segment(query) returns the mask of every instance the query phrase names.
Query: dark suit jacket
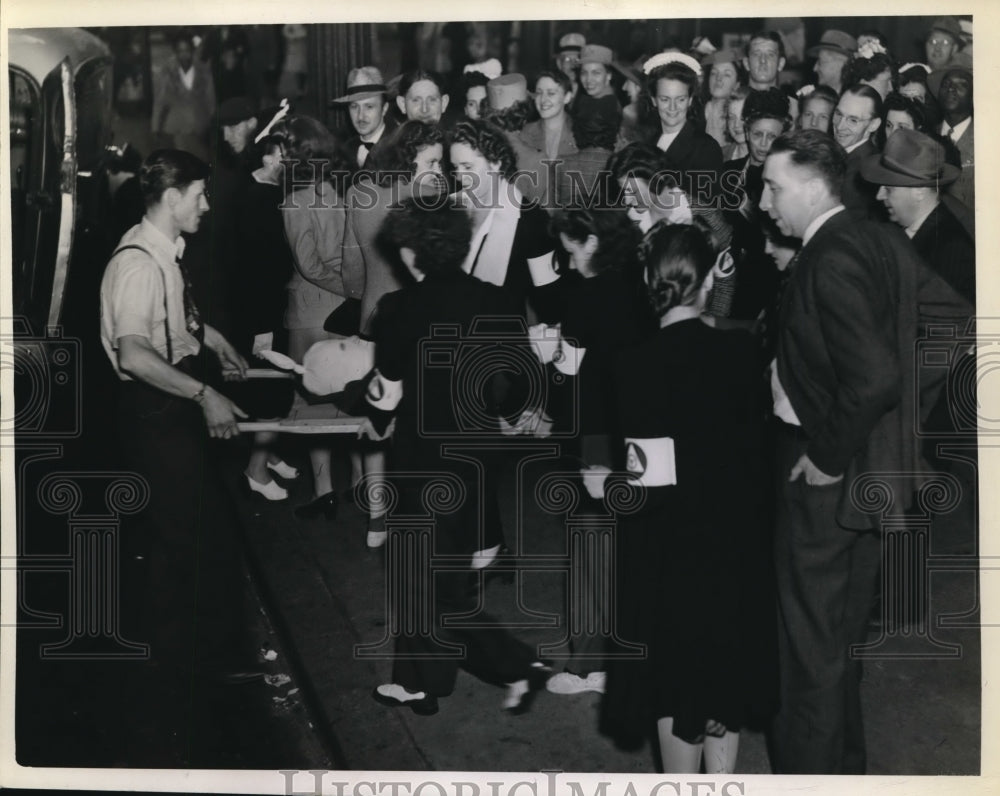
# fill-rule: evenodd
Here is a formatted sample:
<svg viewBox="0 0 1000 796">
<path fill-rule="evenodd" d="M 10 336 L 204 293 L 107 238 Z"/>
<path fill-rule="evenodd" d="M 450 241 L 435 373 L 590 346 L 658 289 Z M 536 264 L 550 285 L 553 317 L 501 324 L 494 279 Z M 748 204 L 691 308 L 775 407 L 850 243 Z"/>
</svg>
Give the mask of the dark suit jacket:
<svg viewBox="0 0 1000 796">
<path fill-rule="evenodd" d="M 970 303 L 975 306 L 975 288 L 976 274 L 975 243 L 954 213 L 945 204 L 939 204 L 921 225 L 912 239 L 914 246 L 933 270 Z"/>
<path fill-rule="evenodd" d="M 826 221 L 801 251 L 792 272 L 780 313 L 777 358 L 779 378 L 809 441 L 806 453 L 825 474 L 843 474 L 837 520 L 848 529 L 874 527 L 879 519 L 863 511 L 851 498 L 852 481 L 862 473 L 906 473 L 898 498 L 908 500 L 920 483 L 921 467 L 916 439 L 914 354 L 920 318 L 933 315 L 938 321 L 950 316 L 958 323 L 972 311 L 967 303 L 923 263 L 901 229 L 894 225 L 857 221 L 844 210 Z"/>
<path fill-rule="evenodd" d="M 861 163 L 866 157 L 878 153 L 874 144 L 870 139 L 848 154 L 846 168 L 842 190 L 842 201 L 850 214 L 858 220 L 870 219 L 875 220 L 885 220 L 885 210 L 876 197 L 879 186 L 864 179 L 860 172 Z"/>
<path fill-rule="evenodd" d="M 369 151 L 365 161 L 359 170 L 369 169 L 377 162 L 375 159 L 380 151 L 384 150 L 391 140 L 398 125 L 388 112 L 384 116 L 385 129 L 379 139 Z M 345 140 L 345 150 L 352 168 L 357 168 L 357 152 L 361 142 L 360 136 L 356 133 Z"/>
<path fill-rule="evenodd" d="M 666 168 L 680 173 L 682 186 L 688 194 L 694 204 L 708 204 L 717 193 L 719 176 L 724 165 L 720 146 L 712 137 L 697 129 L 691 122 L 687 122 L 663 155 Z M 658 131 L 650 143 L 654 146 L 662 133 Z"/>
<path fill-rule="evenodd" d="M 973 121 L 960 139 L 955 144 L 961 156 L 961 162 L 962 172 L 958 180 L 949 187 L 948 192 L 971 210 L 975 209 L 974 158 L 974 116 Z"/>
</svg>

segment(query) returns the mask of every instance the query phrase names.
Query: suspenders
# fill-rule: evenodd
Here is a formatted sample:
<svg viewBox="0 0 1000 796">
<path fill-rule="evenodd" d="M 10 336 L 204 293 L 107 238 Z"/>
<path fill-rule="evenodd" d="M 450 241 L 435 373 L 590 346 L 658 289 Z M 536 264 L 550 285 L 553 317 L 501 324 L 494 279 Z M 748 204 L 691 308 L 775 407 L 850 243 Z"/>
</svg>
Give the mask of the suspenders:
<svg viewBox="0 0 1000 796">
<path fill-rule="evenodd" d="M 173 365 L 173 357 L 167 300 L 167 288 L 164 274 L 162 270 L 155 264 L 155 260 L 150 252 L 143 247 L 135 244 L 130 244 L 121 247 L 115 250 L 109 259 L 109 261 L 122 252 L 130 249 L 142 251 L 149 256 L 160 273 L 163 286 L 163 303 L 165 315 L 164 321 L 168 363 Z"/>
</svg>

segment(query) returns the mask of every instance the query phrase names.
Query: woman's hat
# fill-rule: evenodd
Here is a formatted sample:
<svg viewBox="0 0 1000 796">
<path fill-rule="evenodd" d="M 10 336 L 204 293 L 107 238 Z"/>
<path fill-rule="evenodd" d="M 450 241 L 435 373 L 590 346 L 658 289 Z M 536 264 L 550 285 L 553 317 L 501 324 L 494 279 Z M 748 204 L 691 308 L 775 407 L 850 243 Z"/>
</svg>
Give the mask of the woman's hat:
<svg viewBox="0 0 1000 796">
<path fill-rule="evenodd" d="M 371 98 L 384 96 L 388 92 L 379 69 L 373 66 L 364 66 L 350 70 L 347 82 L 347 94 L 332 100 L 329 104 L 344 104 Z"/>
<path fill-rule="evenodd" d="M 612 49 L 601 45 L 588 44 L 581 47 L 579 60 L 581 64 L 590 63 L 596 63 L 611 66 L 614 62 Z"/>
<path fill-rule="evenodd" d="M 940 143 L 920 132 L 904 128 L 893 132 L 888 138 L 882 152 L 868 157 L 861 163 L 861 173 L 865 180 L 875 184 L 896 187 L 941 187 L 953 182 L 961 175 L 961 168 L 945 162 L 945 149 Z"/>
<path fill-rule="evenodd" d="M 256 117 L 258 113 L 258 109 L 254 105 L 251 100 L 245 97 L 232 97 L 227 99 L 219 106 L 218 115 L 218 123 L 222 126 L 228 126 L 235 125 Z"/>
<path fill-rule="evenodd" d="M 494 110 L 503 110 L 521 101 L 527 100 L 529 96 L 526 79 L 524 75 L 517 73 L 510 73 L 491 80 L 487 83 L 487 98 L 489 107 Z"/>
</svg>

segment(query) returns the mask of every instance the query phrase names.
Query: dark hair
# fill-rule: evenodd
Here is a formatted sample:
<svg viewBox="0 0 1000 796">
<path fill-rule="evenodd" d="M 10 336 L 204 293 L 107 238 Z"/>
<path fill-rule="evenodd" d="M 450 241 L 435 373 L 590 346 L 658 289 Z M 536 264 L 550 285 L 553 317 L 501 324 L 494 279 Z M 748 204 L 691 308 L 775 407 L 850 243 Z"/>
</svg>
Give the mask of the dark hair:
<svg viewBox="0 0 1000 796">
<path fill-rule="evenodd" d="M 554 69 L 546 69 L 539 72 L 535 78 L 533 85 L 533 90 L 537 92 L 537 84 L 540 79 L 545 78 L 549 78 L 558 84 L 566 93 L 570 93 L 573 87 L 570 79 L 565 73 L 560 70 Z"/>
<path fill-rule="evenodd" d="M 287 118 L 271 129 L 273 134 L 283 136 L 285 143 L 285 163 L 291 162 L 291 176 L 295 183 L 320 182 L 326 179 L 337 185 L 350 170 L 349 162 L 337 137 L 317 119 L 307 116 L 300 115 Z"/>
<path fill-rule="evenodd" d="M 746 49 L 747 58 L 752 44 L 756 40 L 763 39 L 774 42 L 778 45 L 778 50 L 779 58 L 785 58 L 786 54 L 784 42 L 781 36 L 778 32 L 771 30 L 762 30 L 753 34 L 747 42 Z"/>
<path fill-rule="evenodd" d="M 447 91 L 445 83 L 441 75 L 436 72 L 421 69 L 417 69 L 403 75 L 398 84 L 398 96 L 405 97 L 409 90 L 415 83 L 426 80 L 435 84 L 442 96 L 446 95 Z"/>
<path fill-rule="evenodd" d="M 466 211 L 453 200 L 432 203 L 420 202 L 411 199 L 392 209 L 383 223 L 380 234 L 397 250 L 405 247 L 415 251 L 415 269 L 429 275 L 460 271 L 469 250 L 471 239 L 471 221 Z"/>
<path fill-rule="evenodd" d="M 783 134 L 774 141 L 769 152 L 769 156 L 789 152 L 791 161 L 797 166 L 809 169 L 824 180 L 831 195 L 840 198 L 846 167 L 846 152 L 828 133 L 817 130 L 797 130 Z"/>
<path fill-rule="evenodd" d="M 461 80 L 461 85 L 463 96 L 467 93 L 468 89 L 473 87 L 480 86 L 485 87 L 489 82 L 489 77 L 482 72 L 475 70 L 471 70 L 463 73 Z"/>
<path fill-rule="evenodd" d="M 648 75 L 639 100 L 640 119 L 643 124 L 653 130 L 658 138 L 661 130 L 658 114 L 653 100 L 657 93 L 659 81 L 664 79 L 675 80 L 687 84 L 690 99 L 687 116 L 687 120 L 701 120 L 703 116 L 703 105 L 698 75 L 690 67 L 678 62 L 672 62 L 654 68 Z"/>
<path fill-rule="evenodd" d="M 744 124 L 749 125 L 755 121 L 762 119 L 773 119 L 781 121 L 786 131 L 790 126 L 791 122 L 789 111 L 789 99 L 782 90 L 776 87 L 772 87 L 765 90 L 751 90 L 744 104 L 741 116 Z"/>
<path fill-rule="evenodd" d="M 277 151 L 283 156 L 287 147 L 287 141 L 283 133 L 272 131 L 263 138 L 259 143 L 259 150 L 262 156 Z"/>
<path fill-rule="evenodd" d="M 863 37 L 870 37 L 876 39 L 883 48 L 888 49 L 889 44 L 887 38 L 881 31 L 874 29 L 867 29 L 858 34 L 857 39 L 861 39 Z"/>
<path fill-rule="evenodd" d="M 194 49 L 194 38 L 192 32 L 186 28 L 181 28 L 171 34 L 169 38 L 172 49 L 176 50 L 179 44 L 186 42 Z"/>
<path fill-rule="evenodd" d="M 672 307 L 692 305 L 715 261 L 715 255 L 704 234 L 694 226 L 681 224 L 668 224 L 661 220 L 649 230 L 639 247 L 638 256 L 646 275 L 650 301 L 657 316 L 662 318 Z"/>
<path fill-rule="evenodd" d="M 875 52 L 870 59 L 855 55 L 847 61 L 843 68 L 842 75 L 842 86 L 852 86 L 864 80 L 870 80 L 875 78 L 886 70 L 890 71 L 892 83 L 895 87 L 897 78 L 896 65 L 888 54 Z"/>
<path fill-rule="evenodd" d="M 737 79 L 737 86 L 747 86 L 749 78 L 746 69 L 743 67 L 741 59 L 721 62 L 718 63 L 731 63 L 735 68 Z M 705 99 L 710 98 L 710 89 L 711 69 L 718 64 L 713 63 L 703 70 L 702 94 Z"/>
<path fill-rule="evenodd" d="M 635 142 L 625 146 L 610 157 L 606 165 L 606 169 L 616 181 L 631 178 L 641 179 L 648 183 L 651 195 L 658 195 L 667 189 L 679 186 L 675 175 L 665 168 L 662 152 L 651 145 Z"/>
<path fill-rule="evenodd" d="M 813 91 L 799 100 L 800 108 L 807 102 L 814 98 L 819 99 L 823 99 L 829 102 L 835 107 L 839 100 L 839 95 L 834 89 L 826 85 L 816 85 Z"/>
<path fill-rule="evenodd" d="M 598 112 L 587 114 L 578 114 L 572 118 L 572 130 L 574 141 L 579 149 L 597 147 L 613 150 L 616 143 L 623 116 L 621 106 L 617 104 L 612 107 L 606 104 L 601 106 Z"/>
<path fill-rule="evenodd" d="M 519 132 L 527 122 L 538 115 L 533 102 L 530 98 L 517 101 L 504 109 L 494 109 L 487 107 L 483 118 L 506 132 Z"/>
<path fill-rule="evenodd" d="M 919 64 L 914 64 L 904 71 L 899 71 L 897 79 L 898 89 L 910 83 L 919 83 L 926 87 L 928 86 L 928 72 Z"/>
<path fill-rule="evenodd" d="M 421 149 L 436 144 L 444 145 L 445 135 L 438 126 L 410 120 L 404 123 L 393 133 L 386 146 L 379 151 L 374 167 L 378 175 L 378 181 L 384 185 L 389 184 L 392 180 L 413 175 L 416 169 L 416 157 Z"/>
<path fill-rule="evenodd" d="M 143 159 L 140 153 L 132 146 L 127 143 L 120 148 L 111 148 L 107 149 L 106 168 L 110 174 L 129 173 L 138 174 L 143 164 Z"/>
<path fill-rule="evenodd" d="M 599 242 L 591 260 L 591 268 L 597 273 L 613 269 L 628 270 L 629 263 L 633 262 L 641 236 L 637 226 L 629 219 L 626 212 L 620 208 L 586 208 L 572 207 L 556 211 L 550 224 L 550 231 L 553 236 L 564 234 L 573 241 L 584 242 L 589 235 L 594 235 Z"/>
<path fill-rule="evenodd" d="M 866 98 L 872 101 L 874 107 L 872 114 L 873 118 L 881 118 L 883 103 L 882 98 L 876 90 L 866 84 L 858 83 L 850 86 L 843 91 L 841 95 L 841 99 L 848 94 Z"/>
<path fill-rule="evenodd" d="M 501 175 L 509 181 L 516 172 L 517 166 L 515 153 L 504 132 L 488 121 L 465 119 L 455 124 L 448 137 L 449 146 L 458 143 L 466 144 L 485 158 L 488 163 L 498 163 Z"/>
<path fill-rule="evenodd" d="M 884 146 L 887 136 L 886 125 L 888 113 L 892 111 L 901 111 L 907 113 L 913 121 L 914 129 L 922 133 L 929 132 L 927 108 L 923 103 L 915 99 L 906 97 L 898 93 L 894 92 L 888 95 L 883 105 L 881 117 L 882 123 L 873 136 L 876 147 L 881 150 Z"/>
<path fill-rule="evenodd" d="M 165 191 L 172 187 L 184 193 L 193 182 L 207 179 L 210 173 L 210 167 L 203 161 L 189 152 L 173 149 L 162 149 L 153 151 L 143 164 L 139 172 L 140 187 L 147 209 L 161 201 Z"/>
</svg>

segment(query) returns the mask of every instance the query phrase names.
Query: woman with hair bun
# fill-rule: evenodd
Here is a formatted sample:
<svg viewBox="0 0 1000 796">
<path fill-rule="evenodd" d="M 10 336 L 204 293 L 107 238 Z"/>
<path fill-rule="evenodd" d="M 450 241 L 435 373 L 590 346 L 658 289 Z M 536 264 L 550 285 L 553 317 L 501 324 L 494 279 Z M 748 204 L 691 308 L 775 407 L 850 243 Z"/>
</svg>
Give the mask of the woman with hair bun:
<svg viewBox="0 0 1000 796">
<path fill-rule="evenodd" d="M 620 354 L 617 370 L 618 407 L 628 485 L 644 494 L 640 509 L 620 516 L 618 537 L 619 638 L 645 646 L 644 656 L 610 659 L 601 728 L 621 743 L 635 745 L 656 729 L 664 772 L 717 774 L 735 771 L 740 729 L 755 720 L 766 720 L 775 690 L 774 614 L 768 544 L 762 512 L 766 481 L 762 443 L 764 417 L 755 342 L 745 331 L 713 329 L 702 315 L 715 257 L 704 235 L 693 226 L 658 223 L 646 236 L 638 253 L 660 329 L 639 345 Z M 591 484 L 614 488 L 593 471 Z"/>
</svg>

